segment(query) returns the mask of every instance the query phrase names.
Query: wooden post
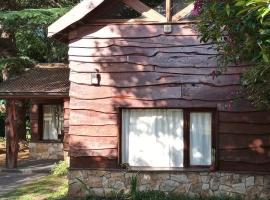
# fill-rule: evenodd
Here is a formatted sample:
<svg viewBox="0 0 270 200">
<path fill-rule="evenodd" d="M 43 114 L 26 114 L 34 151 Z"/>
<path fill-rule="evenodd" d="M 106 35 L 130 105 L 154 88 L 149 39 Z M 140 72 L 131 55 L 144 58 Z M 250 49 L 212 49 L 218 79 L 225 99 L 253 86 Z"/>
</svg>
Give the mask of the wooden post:
<svg viewBox="0 0 270 200">
<path fill-rule="evenodd" d="M 172 0 L 166 0 L 166 18 L 167 22 L 171 22 L 172 20 Z"/>
<path fill-rule="evenodd" d="M 7 114 L 5 126 L 6 128 L 6 155 L 7 153 L 6 160 L 6 167 L 9 168 L 16 168 L 17 166 L 18 152 L 19 148 L 19 144 L 18 137 L 16 131 L 16 109 L 15 100 L 11 100 L 7 101 L 7 107 L 6 105 L 7 110 Z"/>
<path fill-rule="evenodd" d="M 18 140 L 21 141 L 26 141 L 26 109 L 25 102 L 23 101 L 16 101 L 16 127 L 17 131 L 16 132 L 18 136 Z"/>
</svg>

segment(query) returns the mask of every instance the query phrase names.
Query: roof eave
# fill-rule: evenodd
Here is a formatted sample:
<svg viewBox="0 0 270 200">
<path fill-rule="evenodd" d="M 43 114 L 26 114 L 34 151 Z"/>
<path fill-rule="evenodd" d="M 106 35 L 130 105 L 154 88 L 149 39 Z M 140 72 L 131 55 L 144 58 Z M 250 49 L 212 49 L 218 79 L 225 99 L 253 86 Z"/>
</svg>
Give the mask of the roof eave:
<svg viewBox="0 0 270 200">
<path fill-rule="evenodd" d="M 72 25 L 77 22 L 84 18 L 84 17 L 100 5 L 107 0 L 84 0 L 73 8 L 67 13 L 52 24 L 48 27 L 48 37 L 53 38 L 59 39 L 59 35 L 65 30 Z M 59 40 L 63 40 L 65 39 L 61 39 Z"/>
</svg>

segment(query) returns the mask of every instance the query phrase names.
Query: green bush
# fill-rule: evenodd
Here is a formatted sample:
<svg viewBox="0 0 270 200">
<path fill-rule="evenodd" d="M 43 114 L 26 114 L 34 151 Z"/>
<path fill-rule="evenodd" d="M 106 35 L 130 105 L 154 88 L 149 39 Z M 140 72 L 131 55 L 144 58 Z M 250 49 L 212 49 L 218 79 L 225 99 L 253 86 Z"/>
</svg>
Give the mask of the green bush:
<svg viewBox="0 0 270 200">
<path fill-rule="evenodd" d="M 57 176 L 63 176 L 67 175 L 68 171 L 68 167 L 69 167 L 67 162 L 65 161 L 61 161 L 55 165 L 51 171 L 52 175 Z"/>
</svg>

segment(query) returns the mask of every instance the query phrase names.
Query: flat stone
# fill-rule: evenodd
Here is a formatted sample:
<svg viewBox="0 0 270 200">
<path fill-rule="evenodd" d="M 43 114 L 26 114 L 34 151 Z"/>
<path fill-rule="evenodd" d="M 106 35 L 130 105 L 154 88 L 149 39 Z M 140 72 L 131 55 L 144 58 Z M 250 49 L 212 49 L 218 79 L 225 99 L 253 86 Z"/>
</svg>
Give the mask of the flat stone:
<svg viewBox="0 0 270 200">
<path fill-rule="evenodd" d="M 148 184 L 144 185 L 140 185 L 138 188 L 139 191 L 147 191 L 151 190 L 151 186 Z"/>
<path fill-rule="evenodd" d="M 232 184 L 237 184 L 242 182 L 242 179 L 240 175 L 238 174 L 232 174 L 232 178 L 233 176 L 232 180 Z"/>
<path fill-rule="evenodd" d="M 210 187 L 210 185 L 206 183 L 205 182 L 202 186 L 202 190 L 208 190 Z"/>
<path fill-rule="evenodd" d="M 175 190 L 175 189 L 179 184 L 178 182 L 171 180 L 167 180 L 163 182 L 160 186 L 160 190 L 166 192 L 170 192 L 174 190 Z"/>
<path fill-rule="evenodd" d="M 125 189 L 125 185 L 124 182 L 118 181 L 117 180 L 113 186 L 114 189 L 118 190 Z"/>
<path fill-rule="evenodd" d="M 209 183 L 210 177 L 208 176 L 203 175 L 202 177 L 201 175 L 201 179 L 202 183 Z"/>
<path fill-rule="evenodd" d="M 188 179 L 186 175 L 185 174 L 181 174 L 177 175 L 173 174 L 172 176 L 171 174 L 171 180 L 182 183 L 187 183 L 188 181 Z"/>
<path fill-rule="evenodd" d="M 151 182 L 151 176 L 148 174 L 144 174 L 139 176 L 140 180 L 140 184 L 147 184 Z"/>
<path fill-rule="evenodd" d="M 191 192 L 198 194 L 201 193 L 202 189 L 202 184 L 200 183 L 194 183 L 196 184 L 191 184 L 190 191 Z"/>
<path fill-rule="evenodd" d="M 177 186 L 173 192 L 174 194 L 179 195 L 188 193 L 190 189 L 191 185 L 192 184 L 186 183 L 188 184 L 179 184 L 179 186 Z"/>
<path fill-rule="evenodd" d="M 219 189 L 219 183 L 220 185 L 219 180 L 219 178 L 218 177 L 215 177 L 211 178 L 210 182 L 210 186 L 211 190 L 215 191 Z"/>
<path fill-rule="evenodd" d="M 154 179 L 162 180 L 166 180 L 170 178 L 170 177 L 169 173 L 163 173 L 161 174 L 153 174 L 151 177 Z"/>
<path fill-rule="evenodd" d="M 102 182 L 102 178 L 93 176 L 89 176 L 91 177 L 88 177 L 87 184 L 89 187 L 94 188 L 102 188 L 103 186 Z"/>
<path fill-rule="evenodd" d="M 245 184 L 243 183 L 237 183 L 239 184 L 234 184 L 232 185 L 233 191 L 237 193 L 244 194 L 246 191 Z"/>
<path fill-rule="evenodd" d="M 124 178 L 124 173 L 120 172 L 112 172 L 111 174 L 111 178 L 113 179 L 117 179 L 115 178 L 120 179 Z"/>
<path fill-rule="evenodd" d="M 99 196 L 103 197 L 105 194 L 104 193 L 104 189 L 102 188 L 92 188 L 92 192 L 97 196 Z"/>
<path fill-rule="evenodd" d="M 219 188 L 220 191 L 225 192 L 231 192 L 232 190 L 232 188 L 226 185 L 220 185 Z"/>
<path fill-rule="evenodd" d="M 269 189 L 270 191 L 270 176 L 264 176 L 264 187 L 265 189 Z"/>
<path fill-rule="evenodd" d="M 108 178 L 104 177 L 102 177 L 102 184 L 103 188 L 105 188 L 109 186 L 109 182 Z"/>
<path fill-rule="evenodd" d="M 196 183 L 200 183 L 201 181 L 200 180 L 200 176 L 199 175 L 194 173 L 195 174 L 188 174 L 187 178 L 188 176 L 188 181 L 191 183 L 195 184 Z"/>
<path fill-rule="evenodd" d="M 246 187 L 254 186 L 255 182 L 255 180 L 254 176 L 249 176 L 251 177 L 247 177 L 245 181 L 246 181 Z"/>
<path fill-rule="evenodd" d="M 256 176 L 255 179 L 255 185 L 259 185 L 260 186 L 264 185 L 264 177 L 262 176 Z"/>
</svg>

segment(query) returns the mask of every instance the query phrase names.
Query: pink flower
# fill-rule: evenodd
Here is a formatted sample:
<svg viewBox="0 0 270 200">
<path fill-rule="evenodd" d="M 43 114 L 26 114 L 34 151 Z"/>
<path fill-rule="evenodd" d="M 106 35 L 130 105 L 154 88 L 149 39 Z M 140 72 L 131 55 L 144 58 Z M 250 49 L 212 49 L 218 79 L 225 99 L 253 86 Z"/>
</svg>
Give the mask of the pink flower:
<svg viewBox="0 0 270 200">
<path fill-rule="evenodd" d="M 194 4 L 194 8 L 192 12 L 193 16 L 198 16 L 200 13 L 202 9 L 203 4 L 203 0 L 196 0 Z"/>
</svg>

